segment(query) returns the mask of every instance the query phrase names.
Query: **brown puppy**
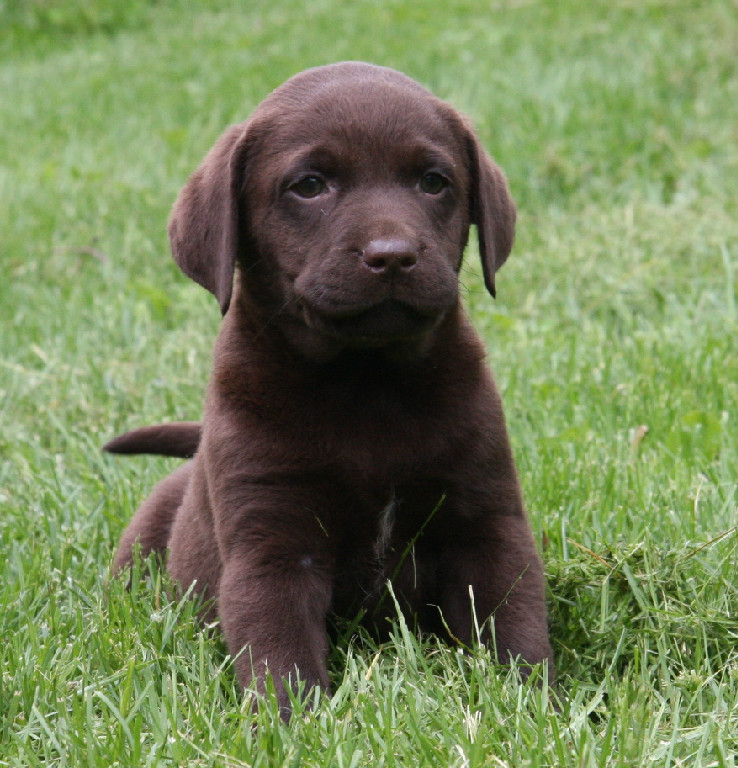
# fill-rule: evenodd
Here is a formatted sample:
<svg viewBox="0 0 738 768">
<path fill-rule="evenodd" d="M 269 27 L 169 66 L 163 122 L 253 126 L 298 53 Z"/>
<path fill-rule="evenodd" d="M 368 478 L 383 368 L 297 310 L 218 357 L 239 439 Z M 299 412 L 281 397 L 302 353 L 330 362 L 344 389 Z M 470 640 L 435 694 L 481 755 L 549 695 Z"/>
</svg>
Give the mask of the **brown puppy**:
<svg viewBox="0 0 738 768">
<path fill-rule="evenodd" d="M 301 72 L 271 94 L 245 123 L 228 128 L 185 186 L 173 210 L 169 230 L 174 258 L 185 273 L 216 295 L 225 316 L 217 342 L 203 425 L 189 423 L 134 432 L 111 443 L 108 450 L 166 452 L 195 457 L 157 486 L 124 533 L 114 564 L 118 570 L 130 564 L 137 540 L 144 554 L 169 550 L 167 569 L 173 578 L 213 599 L 211 614 L 218 615 L 242 685 L 273 675 L 285 712 L 289 702 L 285 687 L 299 675 L 309 686 L 328 688 L 326 618 L 329 612 L 352 618 L 363 611 L 367 623 L 381 631 L 395 610 L 385 587 L 389 578 L 402 607 L 424 630 L 449 633 L 464 644 L 473 643 L 476 626 L 486 622 L 482 638 L 494 645 L 501 660 L 518 657 L 532 664 L 550 659 L 542 567 L 525 514 L 498 393 L 484 362 L 484 351 L 459 302 L 458 274 L 471 223 L 476 225 L 486 286 L 494 294 L 494 275 L 512 249 L 515 212 L 504 177 L 480 145 L 467 120 L 400 72 L 361 63 L 341 63 Z"/>
</svg>

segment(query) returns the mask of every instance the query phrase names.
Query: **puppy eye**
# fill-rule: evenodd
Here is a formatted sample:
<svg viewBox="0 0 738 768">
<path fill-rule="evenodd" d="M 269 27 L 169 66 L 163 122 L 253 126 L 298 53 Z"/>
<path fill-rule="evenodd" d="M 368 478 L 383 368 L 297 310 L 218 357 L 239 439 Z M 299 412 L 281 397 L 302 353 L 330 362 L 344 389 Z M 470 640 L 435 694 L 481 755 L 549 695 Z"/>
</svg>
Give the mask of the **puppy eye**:
<svg viewBox="0 0 738 768">
<path fill-rule="evenodd" d="M 325 183 L 320 177 L 313 175 L 309 175 L 300 179 L 289 187 L 290 190 L 300 197 L 307 199 L 316 197 L 325 191 L 327 187 Z"/>
<path fill-rule="evenodd" d="M 420 190 L 427 194 L 438 195 L 448 186 L 448 180 L 438 172 L 428 172 L 421 177 L 419 184 Z"/>
</svg>

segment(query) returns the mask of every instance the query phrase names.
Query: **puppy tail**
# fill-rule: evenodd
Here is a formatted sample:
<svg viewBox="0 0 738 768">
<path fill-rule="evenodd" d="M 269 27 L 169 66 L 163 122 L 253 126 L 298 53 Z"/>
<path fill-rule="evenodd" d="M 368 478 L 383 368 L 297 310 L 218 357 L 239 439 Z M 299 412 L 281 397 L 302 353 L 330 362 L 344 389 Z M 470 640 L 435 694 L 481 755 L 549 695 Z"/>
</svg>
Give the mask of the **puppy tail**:
<svg viewBox="0 0 738 768">
<path fill-rule="evenodd" d="M 118 436 L 103 446 L 103 450 L 110 453 L 123 454 L 153 454 L 181 458 L 191 458 L 196 452 L 199 446 L 201 436 L 202 426 L 201 422 L 173 422 L 165 424 L 141 427 Z"/>
</svg>

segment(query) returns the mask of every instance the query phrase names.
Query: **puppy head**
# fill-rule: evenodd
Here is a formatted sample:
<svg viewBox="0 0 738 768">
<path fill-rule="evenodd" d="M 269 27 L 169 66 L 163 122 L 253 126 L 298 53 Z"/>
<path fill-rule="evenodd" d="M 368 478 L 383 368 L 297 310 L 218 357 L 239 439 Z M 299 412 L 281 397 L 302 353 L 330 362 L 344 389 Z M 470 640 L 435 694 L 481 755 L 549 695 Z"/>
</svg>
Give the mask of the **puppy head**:
<svg viewBox="0 0 738 768">
<path fill-rule="evenodd" d="M 312 69 L 293 77 L 261 103 L 247 123 L 228 128 L 188 182 L 176 202 L 168 228 L 174 257 L 185 273 L 216 295 L 225 314 L 231 300 L 234 268 L 241 267 L 240 292 L 245 302 L 263 308 L 286 335 L 330 337 L 338 346 L 378 346 L 427 336 L 458 301 L 458 273 L 471 222 L 476 225 L 486 286 L 494 296 L 494 274 L 510 253 L 514 232 L 515 211 L 503 174 L 485 153 L 467 120 L 405 75 L 386 68 L 351 62 Z"/>
</svg>

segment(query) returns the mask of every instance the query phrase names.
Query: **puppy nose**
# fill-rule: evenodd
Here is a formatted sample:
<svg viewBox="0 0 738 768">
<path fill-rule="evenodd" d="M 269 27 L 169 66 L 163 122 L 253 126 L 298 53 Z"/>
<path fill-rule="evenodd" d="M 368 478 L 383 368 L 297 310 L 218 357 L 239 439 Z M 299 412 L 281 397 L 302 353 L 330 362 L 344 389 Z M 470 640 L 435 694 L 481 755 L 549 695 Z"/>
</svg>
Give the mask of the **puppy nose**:
<svg viewBox="0 0 738 768">
<path fill-rule="evenodd" d="M 411 271 L 415 266 L 418 258 L 418 252 L 414 245 L 408 240 L 398 238 L 394 239 L 376 239 L 371 241 L 362 252 L 361 257 L 363 263 L 375 274 L 389 276 Z"/>
</svg>

